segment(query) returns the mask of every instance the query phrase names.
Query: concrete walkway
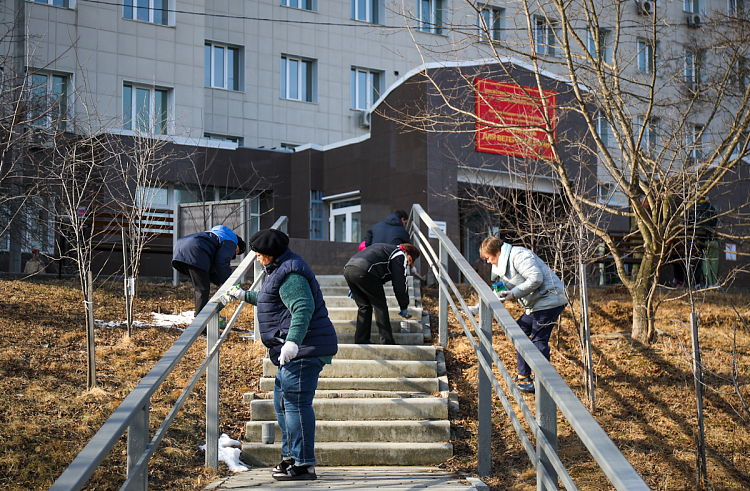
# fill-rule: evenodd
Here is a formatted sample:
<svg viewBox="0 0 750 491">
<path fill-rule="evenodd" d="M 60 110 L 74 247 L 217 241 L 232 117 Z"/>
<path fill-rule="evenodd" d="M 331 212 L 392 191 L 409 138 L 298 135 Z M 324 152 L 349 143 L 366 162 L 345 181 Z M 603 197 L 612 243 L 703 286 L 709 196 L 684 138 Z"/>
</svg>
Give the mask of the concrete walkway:
<svg viewBox="0 0 750 491">
<path fill-rule="evenodd" d="M 431 491 L 487 491 L 488 487 L 476 478 L 464 478 L 453 473 L 434 467 L 330 467 L 320 466 L 315 469 L 319 479 L 315 481 L 280 482 L 271 477 L 270 467 L 254 467 L 249 471 L 236 474 L 213 483 L 204 489 L 209 490 L 255 491 L 259 489 L 277 489 L 287 491 L 344 490 L 369 491 L 388 488 L 404 491 L 414 489 L 423 489 Z"/>
</svg>

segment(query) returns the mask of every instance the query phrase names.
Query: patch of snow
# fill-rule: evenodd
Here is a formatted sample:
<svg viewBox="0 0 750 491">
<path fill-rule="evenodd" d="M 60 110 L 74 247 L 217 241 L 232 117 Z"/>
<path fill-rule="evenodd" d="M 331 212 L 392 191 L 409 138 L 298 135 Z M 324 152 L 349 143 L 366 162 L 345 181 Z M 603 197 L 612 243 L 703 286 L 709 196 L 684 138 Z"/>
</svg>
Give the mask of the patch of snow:
<svg viewBox="0 0 750 491">
<path fill-rule="evenodd" d="M 163 314 L 151 312 L 152 320 L 148 322 L 138 321 L 133 322 L 133 327 L 156 327 L 175 328 L 183 330 L 187 326 L 194 320 L 194 311 L 190 310 L 177 314 Z M 104 328 L 115 328 L 126 325 L 126 321 L 113 321 L 105 322 L 101 320 L 95 320 L 97 327 Z"/>
<path fill-rule="evenodd" d="M 239 460 L 241 449 L 236 447 L 241 447 L 241 442 L 230 438 L 225 434 L 221 434 L 218 443 L 218 454 L 219 460 L 225 462 L 228 466 L 230 471 L 235 473 L 247 471 L 252 468 Z M 205 451 L 206 445 L 199 445 L 200 450 Z"/>
</svg>

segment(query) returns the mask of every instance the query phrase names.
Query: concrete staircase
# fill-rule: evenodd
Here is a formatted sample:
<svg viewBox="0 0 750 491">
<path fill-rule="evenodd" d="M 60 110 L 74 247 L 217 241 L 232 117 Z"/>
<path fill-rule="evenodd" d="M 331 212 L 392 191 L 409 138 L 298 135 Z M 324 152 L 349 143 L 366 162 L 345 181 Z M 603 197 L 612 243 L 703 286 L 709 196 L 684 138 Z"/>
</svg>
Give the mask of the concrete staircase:
<svg viewBox="0 0 750 491">
<path fill-rule="evenodd" d="M 386 285 L 392 328 L 398 346 L 352 344 L 357 314 L 356 304 L 347 295 L 349 291 L 343 276 L 318 276 L 329 313 L 338 333 L 339 351 L 332 363 L 323 368 L 313 404 L 316 415 L 316 457 L 319 465 L 336 466 L 384 466 L 401 465 L 416 466 L 441 464 L 453 455 L 450 437 L 449 407 L 456 407 L 456 399 L 449 394 L 442 348 L 425 344 L 430 341 L 427 315 L 422 313 L 419 281 L 409 278 L 411 320 L 402 323 L 390 284 Z M 242 448 L 242 461 L 256 465 L 270 466 L 278 463 L 281 453 L 281 435 L 277 424 L 274 444 L 261 444 L 261 424 L 276 421 L 273 405 L 274 378 L 278 369 L 265 358 L 259 393 L 245 394 L 245 402 L 251 406 L 251 421 L 246 423 L 246 442 Z M 379 336 L 373 319 L 372 342 L 379 342 Z"/>
</svg>

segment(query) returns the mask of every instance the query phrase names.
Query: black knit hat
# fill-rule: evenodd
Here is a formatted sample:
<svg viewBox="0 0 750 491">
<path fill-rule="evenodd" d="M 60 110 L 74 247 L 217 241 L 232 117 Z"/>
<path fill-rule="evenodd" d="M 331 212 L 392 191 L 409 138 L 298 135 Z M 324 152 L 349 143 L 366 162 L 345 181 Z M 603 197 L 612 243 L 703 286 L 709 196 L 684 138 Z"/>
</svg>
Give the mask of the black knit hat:
<svg viewBox="0 0 750 491">
<path fill-rule="evenodd" d="M 249 246 L 253 251 L 276 258 L 283 254 L 287 249 L 289 242 L 288 236 L 279 230 L 271 229 L 266 229 L 256 233 L 249 239 Z"/>
</svg>

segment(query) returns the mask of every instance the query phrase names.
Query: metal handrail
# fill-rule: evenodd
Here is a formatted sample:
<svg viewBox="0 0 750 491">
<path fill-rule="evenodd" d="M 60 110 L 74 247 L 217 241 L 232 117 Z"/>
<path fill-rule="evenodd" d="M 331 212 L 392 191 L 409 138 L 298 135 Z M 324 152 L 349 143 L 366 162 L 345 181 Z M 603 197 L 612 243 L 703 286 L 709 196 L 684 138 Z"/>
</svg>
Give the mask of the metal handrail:
<svg viewBox="0 0 750 491">
<path fill-rule="evenodd" d="M 51 487 L 49 491 L 78 491 L 84 486 L 124 433 L 128 430 L 127 457 L 128 476 L 120 490 L 148 490 L 148 462 L 203 373 L 206 372 L 206 441 L 205 462 L 207 467 L 218 469 L 219 412 L 219 351 L 246 303 L 241 301 L 222 333 L 219 329 L 219 314 L 224 306 L 219 299 L 225 291 L 240 282 L 255 261 L 255 253 L 250 252 L 165 354 L 123 401 Z M 162 424 L 149 442 L 149 411 L 150 399 L 200 336 L 206 328 L 207 355 L 165 418 Z M 287 221 L 285 216 L 278 219 L 271 228 L 285 230 Z M 264 274 L 255 274 L 252 289 L 257 289 L 263 280 Z"/>
<path fill-rule="evenodd" d="M 562 413 L 616 490 L 648 490 L 647 485 L 558 373 L 520 328 L 491 289 L 472 268 L 447 236 L 418 204 L 413 204 L 408 226 L 415 245 L 420 248 L 439 286 L 439 341 L 442 346 L 447 346 L 447 313 L 449 304 L 477 355 L 479 368 L 478 395 L 478 474 L 489 475 L 491 466 L 491 430 L 492 388 L 498 397 L 534 466 L 537 470 L 537 489 L 557 489 L 558 477 L 567 489 L 578 489 L 557 454 L 557 408 Z M 536 418 L 532 413 L 504 365 L 492 346 L 492 321 L 493 317 L 535 374 L 535 386 Z M 450 259 L 478 294 L 480 304 L 478 321 L 468 313 L 468 308 L 448 272 Z M 498 369 L 536 440 L 536 450 L 532 445 L 508 399 L 493 372 L 493 366 Z M 432 247 L 422 230 L 422 223 L 437 238 L 438 252 Z M 472 329 L 466 323 L 461 312 L 465 312 Z M 460 309 L 452 297 L 451 293 L 459 300 Z"/>
</svg>

